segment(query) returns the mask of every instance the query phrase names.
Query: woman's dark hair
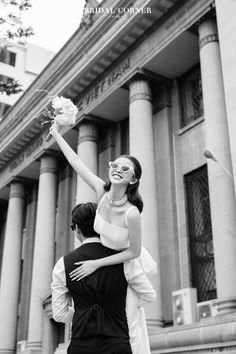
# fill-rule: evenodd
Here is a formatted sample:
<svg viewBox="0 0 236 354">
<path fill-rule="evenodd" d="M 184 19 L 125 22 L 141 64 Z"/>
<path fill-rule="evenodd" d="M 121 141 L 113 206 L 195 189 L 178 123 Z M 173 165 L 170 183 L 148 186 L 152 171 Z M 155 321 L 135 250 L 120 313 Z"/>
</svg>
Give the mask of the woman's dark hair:
<svg viewBox="0 0 236 354">
<path fill-rule="evenodd" d="M 91 202 L 87 202 L 89 203 L 82 203 L 75 206 L 71 213 L 71 226 L 72 230 L 75 230 L 76 226 L 77 225 L 85 237 L 95 237 L 93 236 L 99 237 L 99 236 L 94 229 L 94 221 L 96 213 L 97 205 L 98 204 Z"/>
<path fill-rule="evenodd" d="M 133 184 L 129 184 L 127 188 L 126 192 L 128 199 L 129 202 L 137 207 L 140 213 L 142 212 L 143 208 L 143 201 L 139 193 L 138 188 L 140 183 L 139 182 L 140 179 L 142 174 L 142 170 L 141 166 L 139 162 L 134 156 L 130 155 L 123 155 L 119 157 L 130 159 L 129 160 L 133 163 L 134 167 L 134 172 L 136 180 L 137 181 Z M 104 187 L 105 191 L 109 191 L 111 187 L 111 182 L 109 181 L 105 183 Z"/>
</svg>

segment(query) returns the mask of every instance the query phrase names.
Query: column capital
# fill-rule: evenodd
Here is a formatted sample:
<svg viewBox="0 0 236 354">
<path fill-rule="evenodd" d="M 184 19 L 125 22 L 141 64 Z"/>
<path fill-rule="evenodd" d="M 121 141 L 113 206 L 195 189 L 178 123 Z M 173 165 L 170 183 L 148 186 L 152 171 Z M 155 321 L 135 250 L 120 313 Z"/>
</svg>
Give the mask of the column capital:
<svg viewBox="0 0 236 354">
<path fill-rule="evenodd" d="M 140 100 L 145 100 L 151 102 L 152 100 L 152 95 L 151 90 L 150 81 L 143 77 L 138 77 L 131 81 L 129 85 L 130 91 L 130 104 L 135 101 Z"/>
<path fill-rule="evenodd" d="M 14 198 L 19 198 L 24 199 L 25 195 L 25 188 L 23 183 L 16 180 L 15 180 L 11 182 L 10 186 L 10 190 L 9 199 Z"/>
<path fill-rule="evenodd" d="M 219 42 L 217 25 L 215 17 L 208 17 L 200 22 L 198 27 L 199 37 L 199 45 L 200 49 L 205 45 L 211 42 Z"/>
<path fill-rule="evenodd" d="M 57 171 L 57 159 L 53 156 L 51 156 L 46 154 L 42 156 L 41 159 L 40 174 L 47 173 L 56 173 Z"/>
<path fill-rule="evenodd" d="M 98 130 L 97 125 L 94 121 L 86 119 L 85 119 L 79 124 L 78 129 L 78 145 L 84 142 L 93 142 L 98 143 Z"/>
<path fill-rule="evenodd" d="M 152 101 L 152 87 L 155 82 L 155 87 L 158 87 L 160 91 L 161 90 L 166 90 L 171 84 L 172 80 L 148 70 L 144 69 L 137 69 L 133 76 L 132 77 L 127 83 L 129 85 L 130 95 L 130 103 L 131 103 L 136 100 L 146 100 L 150 102 Z"/>
</svg>

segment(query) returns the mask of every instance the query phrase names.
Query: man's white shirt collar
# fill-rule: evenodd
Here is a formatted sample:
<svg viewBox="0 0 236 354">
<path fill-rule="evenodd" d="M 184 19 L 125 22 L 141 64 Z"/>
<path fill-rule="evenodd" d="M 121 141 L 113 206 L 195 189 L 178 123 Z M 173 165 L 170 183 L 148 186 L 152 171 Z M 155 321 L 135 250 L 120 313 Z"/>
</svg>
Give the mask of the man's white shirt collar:
<svg viewBox="0 0 236 354">
<path fill-rule="evenodd" d="M 90 238 L 86 238 L 82 243 L 83 246 L 83 244 L 92 243 L 101 243 L 100 238 L 96 237 L 88 237 Z"/>
</svg>

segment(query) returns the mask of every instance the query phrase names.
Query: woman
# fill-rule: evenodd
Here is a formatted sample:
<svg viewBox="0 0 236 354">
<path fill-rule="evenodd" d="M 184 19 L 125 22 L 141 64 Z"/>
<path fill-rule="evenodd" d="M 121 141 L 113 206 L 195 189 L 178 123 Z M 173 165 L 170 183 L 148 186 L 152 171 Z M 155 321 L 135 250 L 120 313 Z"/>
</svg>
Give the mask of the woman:
<svg viewBox="0 0 236 354">
<path fill-rule="evenodd" d="M 69 162 L 82 179 L 96 192 L 98 203 L 99 201 L 94 226 L 96 232 L 100 234 L 101 243 L 105 246 L 114 249 L 123 251 L 105 258 L 75 263 L 81 265 L 70 274 L 72 280 L 79 280 L 87 276 L 100 267 L 127 262 L 142 258 L 144 262 L 142 264 L 146 271 L 155 269 L 155 263 L 147 252 L 140 258 L 141 250 L 141 219 L 140 214 L 143 208 L 143 203 L 138 191 L 140 177 L 142 172 L 141 167 L 137 159 L 132 156 L 122 156 L 110 163 L 109 176 L 109 182 L 105 184 L 104 181 L 92 173 L 69 146 L 59 133 L 58 125 L 54 124 L 51 129 L 52 134 Z M 138 304 L 138 299 L 136 294 L 128 287 L 127 296 L 127 304 L 126 308 L 132 348 L 134 354 L 143 353 L 147 354 L 150 353 L 147 337 L 146 324 L 142 323 L 143 334 L 142 337 L 142 343 L 137 341 L 138 336 L 137 334 L 138 326 L 132 326 L 131 324 L 137 323 L 139 315 L 137 310 Z M 141 313 L 142 320 L 143 322 L 143 313 Z"/>
</svg>

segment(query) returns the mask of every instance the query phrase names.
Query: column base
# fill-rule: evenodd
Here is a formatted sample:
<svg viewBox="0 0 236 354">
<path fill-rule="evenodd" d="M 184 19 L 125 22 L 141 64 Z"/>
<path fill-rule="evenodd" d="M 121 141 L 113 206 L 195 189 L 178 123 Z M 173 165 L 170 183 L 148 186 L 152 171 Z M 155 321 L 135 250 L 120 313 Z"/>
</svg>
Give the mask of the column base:
<svg viewBox="0 0 236 354">
<path fill-rule="evenodd" d="M 164 323 L 164 322 L 163 318 L 157 319 L 152 319 L 146 318 L 146 321 L 148 329 L 148 334 L 150 335 L 156 332 L 156 330 L 157 330 L 163 327 Z"/>
<path fill-rule="evenodd" d="M 234 297 L 235 298 L 230 298 L 223 300 L 218 300 L 217 302 L 217 306 L 218 316 L 224 315 L 227 314 L 231 314 L 235 312 L 236 312 L 236 298 Z"/>
<path fill-rule="evenodd" d="M 42 349 L 26 349 L 22 351 L 17 351 L 17 354 L 42 354 Z"/>
<path fill-rule="evenodd" d="M 27 342 L 23 341 L 25 342 L 18 342 L 17 349 L 17 354 L 42 354 L 42 343 L 40 342 Z"/>
</svg>

